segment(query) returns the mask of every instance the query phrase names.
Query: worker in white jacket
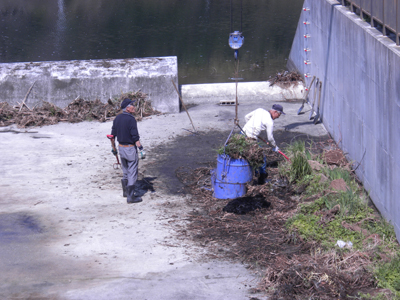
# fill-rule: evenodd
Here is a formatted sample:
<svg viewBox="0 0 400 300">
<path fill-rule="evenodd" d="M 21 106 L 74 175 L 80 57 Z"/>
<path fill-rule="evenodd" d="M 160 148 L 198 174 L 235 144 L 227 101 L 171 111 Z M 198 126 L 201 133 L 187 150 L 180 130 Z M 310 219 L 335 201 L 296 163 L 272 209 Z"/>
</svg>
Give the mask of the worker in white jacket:
<svg viewBox="0 0 400 300">
<path fill-rule="evenodd" d="M 264 109 L 259 108 L 251 112 L 245 116 L 246 125 L 242 128 L 246 136 L 251 138 L 258 139 L 258 137 L 263 130 L 266 131 L 269 143 L 273 146 L 273 151 L 278 152 L 279 150 L 278 146 L 277 146 L 273 136 L 273 130 L 274 120 L 280 117 L 281 114 L 285 114 L 282 106 L 278 104 L 274 104 L 271 110 L 268 111 Z M 264 183 L 267 177 L 266 166 L 266 160 L 264 156 L 264 165 L 260 169 L 259 183 Z"/>
</svg>

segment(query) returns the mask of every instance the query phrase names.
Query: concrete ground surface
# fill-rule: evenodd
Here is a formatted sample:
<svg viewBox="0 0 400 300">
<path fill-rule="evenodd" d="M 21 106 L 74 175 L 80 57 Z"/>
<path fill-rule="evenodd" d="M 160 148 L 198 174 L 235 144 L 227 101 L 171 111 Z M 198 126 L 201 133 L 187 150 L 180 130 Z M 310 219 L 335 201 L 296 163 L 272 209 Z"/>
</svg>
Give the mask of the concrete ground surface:
<svg viewBox="0 0 400 300">
<path fill-rule="evenodd" d="M 110 141 L 105 136 L 110 133 L 112 123 L 86 122 L 74 124 L 62 123 L 56 125 L 20 130 L 14 127 L 0 128 L 0 163 L 1 167 L 0 182 L 0 299 L 136 299 L 140 300 L 219 299 L 266 299 L 262 294 L 253 294 L 252 290 L 260 278 L 244 265 L 228 261 L 216 261 L 205 258 L 204 253 L 208 250 L 189 241 L 179 238 L 169 224 L 172 220 L 185 226 L 185 213 L 191 209 L 185 206 L 185 197 L 191 196 L 170 192 L 163 184 L 162 176 L 155 174 L 158 164 L 158 157 L 152 150 L 186 136 L 194 136 L 191 122 L 184 110 L 180 113 L 150 117 L 138 123 L 142 143 L 147 153 L 146 159 L 140 161 L 140 178 L 151 178 L 152 189 L 147 190 L 141 203 L 128 205 L 122 195 L 120 182 L 122 171 L 113 169 L 115 158 L 111 153 Z M 189 113 L 196 129 L 205 135 L 211 131 L 229 132 L 233 127 L 235 106 L 220 106 L 216 102 L 190 107 Z M 287 114 L 275 121 L 275 130 L 289 133 L 295 136 L 304 134 L 318 138 L 327 134 L 322 124 L 315 125 L 309 120 L 308 105 L 303 109 L 304 114 L 297 115 L 301 101 L 281 102 Z M 244 115 L 257 107 L 269 109 L 274 102 L 266 100 L 242 103 L 238 106 L 240 124 L 244 127 Z M 177 203 L 177 209 L 168 214 L 164 208 L 171 203 Z M 226 141 L 222 139 L 214 143 L 221 145 Z M 210 147 L 205 142 L 197 147 Z M 184 155 L 184 148 L 177 155 Z"/>
</svg>

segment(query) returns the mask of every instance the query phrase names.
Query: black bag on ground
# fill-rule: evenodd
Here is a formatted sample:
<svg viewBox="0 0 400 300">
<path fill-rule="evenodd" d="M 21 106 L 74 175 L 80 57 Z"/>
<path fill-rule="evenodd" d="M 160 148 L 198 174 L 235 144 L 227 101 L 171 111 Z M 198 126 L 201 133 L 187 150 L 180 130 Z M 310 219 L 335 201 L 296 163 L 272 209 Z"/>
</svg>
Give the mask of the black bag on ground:
<svg viewBox="0 0 400 300">
<path fill-rule="evenodd" d="M 270 205 L 270 203 L 266 201 L 264 196 L 261 194 L 257 194 L 256 196 L 252 197 L 242 197 L 231 200 L 223 209 L 224 212 L 226 212 L 238 214 L 242 215 L 255 210 L 257 209 L 268 208 Z"/>
</svg>

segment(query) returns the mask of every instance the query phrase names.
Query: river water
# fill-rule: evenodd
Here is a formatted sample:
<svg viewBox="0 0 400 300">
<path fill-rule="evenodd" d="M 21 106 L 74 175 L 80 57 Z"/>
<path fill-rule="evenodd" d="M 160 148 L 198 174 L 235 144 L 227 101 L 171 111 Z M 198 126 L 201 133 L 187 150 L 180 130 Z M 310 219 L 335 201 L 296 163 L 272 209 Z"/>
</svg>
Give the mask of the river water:
<svg viewBox="0 0 400 300">
<path fill-rule="evenodd" d="M 266 80 L 285 69 L 290 50 L 303 4 L 303 0 L 242 0 L 211 0 L 28 0 L 0 0 L 0 62 L 15 62 L 102 59 L 113 59 L 162 56 L 177 56 L 179 84 L 230 82 L 234 78 L 240 78 L 244 81 L 259 81 Z M 238 60 L 234 59 L 234 51 L 228 45 L 229 34 L 233 31 L 242 31 L 244 38 L 244 45 L 239 49 Z"/>
</svg>

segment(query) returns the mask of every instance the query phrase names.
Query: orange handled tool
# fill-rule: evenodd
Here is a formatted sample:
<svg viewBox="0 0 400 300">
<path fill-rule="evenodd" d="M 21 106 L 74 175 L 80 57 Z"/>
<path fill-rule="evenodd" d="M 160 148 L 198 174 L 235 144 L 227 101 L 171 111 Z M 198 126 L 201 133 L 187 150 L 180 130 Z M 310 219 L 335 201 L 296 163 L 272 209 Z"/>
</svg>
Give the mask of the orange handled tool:
<svg viewBox="0 0 400 300">
<path fill-rule="evenodd" d="M 278 150 L 278 154 L 279 152 L 283 157 L 284 155 L 285 159 L 289 161 L 290 162 L 289 156 L 288 158 L 281 150 Z M 239 124 L 236 124 L 244 135 L 247 136 L 243 129 L 241 128 Z M 257 137 L 261 140 L 268 145 L 269 145 L 269 142 L 268 142 L 260 137 Z"/>
<path fill-rule="evenodd" d="M 281 150 L 278 150 L 278 153 L 282 155 L 283 157 L 284 155 L 284 158 L 290 162 L 290 161 L 289 157 L 284 154 Z M 259 137 L 258 138 L 268 145 L 269 145 L 269 143 L 263 139 Z"/>
</svg>

